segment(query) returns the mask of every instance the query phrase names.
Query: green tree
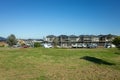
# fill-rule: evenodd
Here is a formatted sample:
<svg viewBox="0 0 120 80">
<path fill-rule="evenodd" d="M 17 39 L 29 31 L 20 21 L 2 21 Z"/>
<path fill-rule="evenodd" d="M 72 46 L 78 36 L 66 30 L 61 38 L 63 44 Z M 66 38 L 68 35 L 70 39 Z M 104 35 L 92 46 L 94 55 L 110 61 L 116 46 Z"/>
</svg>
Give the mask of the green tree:
<svg viewBox="0 0 120 80">
<path fill-rule="evenodd" d="M 14 34 L 11 34 L 9 37 L 8 35 L 7 42 L 9 45 L 10 46 L 12 46 L 16 44 L 17 42 L 17 40 Z"/>
<path fill-rule="evenodd" d="M 53 39 L 54 47 L 58 47 L 57 46 L 59 42 L 58 43 L 58 38 L 56 36 L 54 40 Z"/>
<path fill-rule="evenodd" d="M 120 36 L 117 36 L 113 41 L 112 43 L 115 44 L 119 49 L 120 47 Z"/>
<path fill-rule="evenodd" d="M 34 45 L 34 47 L 41 47 L 41 44 L 39 42 L 35 42 Z"/>
</svg>

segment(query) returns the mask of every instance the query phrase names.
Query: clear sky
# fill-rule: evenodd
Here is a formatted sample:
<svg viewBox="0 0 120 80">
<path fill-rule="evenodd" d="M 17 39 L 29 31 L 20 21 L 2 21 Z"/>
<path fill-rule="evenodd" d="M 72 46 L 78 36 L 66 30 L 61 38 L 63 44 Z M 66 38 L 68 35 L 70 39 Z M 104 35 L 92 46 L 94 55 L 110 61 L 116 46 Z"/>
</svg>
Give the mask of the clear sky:
<svg viewBox="0 0 120 80">
<path fill-rule="evenodd" d="M 111 34 L 120 35 L 120 0 L 0 0 L 0 36 L 5 37 L 9 36 L 11 34 L 15 34 L 17 38 L 41 38 L 44 36 L 53 34 L 54 35 L 59 35 L 63 34 L 70 35 L 74 34 L 75 35 L 81 35 L 85 34 L 89 35 L 94 34 L 94 35 L 103 34 Z"/>
</svg>

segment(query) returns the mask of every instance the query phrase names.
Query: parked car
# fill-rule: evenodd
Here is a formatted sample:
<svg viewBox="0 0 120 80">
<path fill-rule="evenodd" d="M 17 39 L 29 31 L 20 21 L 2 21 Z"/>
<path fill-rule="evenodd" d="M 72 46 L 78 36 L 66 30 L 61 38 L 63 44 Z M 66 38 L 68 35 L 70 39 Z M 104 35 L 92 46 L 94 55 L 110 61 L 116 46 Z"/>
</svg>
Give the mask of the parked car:
<svg viewBox="0 0 120 80">
<path fill-rule="evenodd" d="M 72 44 L 72 48 L 86 48 L 87 46 L 87 44 L 81 43 L 76 44 L 78 43 L 74 44 Z"/>
<path fill-rule="evenodd" d="M 28 45 L 24 45 L 24 46 L 21 47 L 23 48 L 29 48 L 29 46 Z"/>
<path fill-rule="evenodd" d="M 20 45 L 14 45 L 11 47 L 16 48 L 20 47 Z"/>
<path fill-rule="evenodd" d="M 109 44 L 105 44 L 105 48 L 112 48 L 116 47 L 114 44 L 108 43 Z"/>
<path fill-rule="evenodd" d="M 92 44 L 88 44 L 87 47 L 88 48 L 97 48 L 98 45 L 94 43 L 90 43 Z"/>
<path fill-rule="evenodd" d="M 115 48 L 116 46 L 113 44 L 111 44 L 111 48 Z"/>
<path fill-rule="evenodd" d="M 77 48 L 77 44 L 72 44 L 72 48 Z"/>
<path fill-rule="evenodd" d="M 83 48 L 83 45 L 82 44 L 78 44 L 77 47 L 79 48 Z"/>
<path fill-rule="evenodd" d="M 84 43 L 82 44 L 83 48 L 87 48 L 87 44 Z"/>
<path fill-rule="evenodd" d="M 43 44 L 43 47 L 47 48 L 51 48 L 54 47 L 50 44 Z"/>
</svg>

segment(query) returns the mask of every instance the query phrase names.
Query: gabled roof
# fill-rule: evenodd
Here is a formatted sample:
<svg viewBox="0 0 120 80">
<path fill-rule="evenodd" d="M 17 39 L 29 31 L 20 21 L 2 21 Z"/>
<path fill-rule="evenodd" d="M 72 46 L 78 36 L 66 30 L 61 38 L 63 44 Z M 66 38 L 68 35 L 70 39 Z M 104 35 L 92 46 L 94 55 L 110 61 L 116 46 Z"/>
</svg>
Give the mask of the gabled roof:
<svg viewBox="0 0 120 80">
<path fill-rule="evenodd" d="M 79 36 L 74 35 L 70 35 L 69 38 L 77 38 Z"/>
<path fill-rule="evenodd" d="M 45 37 L 49 38 L 53 38 L 57 36 L 52 35 L 49 35 Z"/>
<path fill-rule="evenodd" d="M 98 37 L 100 36 L 94 35 L 89 35 L 92 37 Z"/>
<path fill-rule="evenodd" d="M 69 36 L 65 35 L 61 35 L 57 37 L 67 38 Z"/>
<path fill-rule="evenodd" d="M 92 37 L 89 35 L 81 35 L 78 37 Z"/>
</svg>

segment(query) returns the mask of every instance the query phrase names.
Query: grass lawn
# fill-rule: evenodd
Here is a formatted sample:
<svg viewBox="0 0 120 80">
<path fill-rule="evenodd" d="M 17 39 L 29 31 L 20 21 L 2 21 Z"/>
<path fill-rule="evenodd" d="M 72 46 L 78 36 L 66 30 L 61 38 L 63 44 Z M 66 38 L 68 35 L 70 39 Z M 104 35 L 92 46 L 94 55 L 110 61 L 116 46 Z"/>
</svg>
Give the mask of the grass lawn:
<svg viewBox="0 0 120 80">
<path fill-rule="evenodd" d="M 117 49 L 116 48 L 110 49 L 99 48 L 95 49 L 54 49 L 36 48 L 17 49 L 9 48 L 0 48 L 0 80 L 120 80 L 120 51 Z"/>
</svg>

